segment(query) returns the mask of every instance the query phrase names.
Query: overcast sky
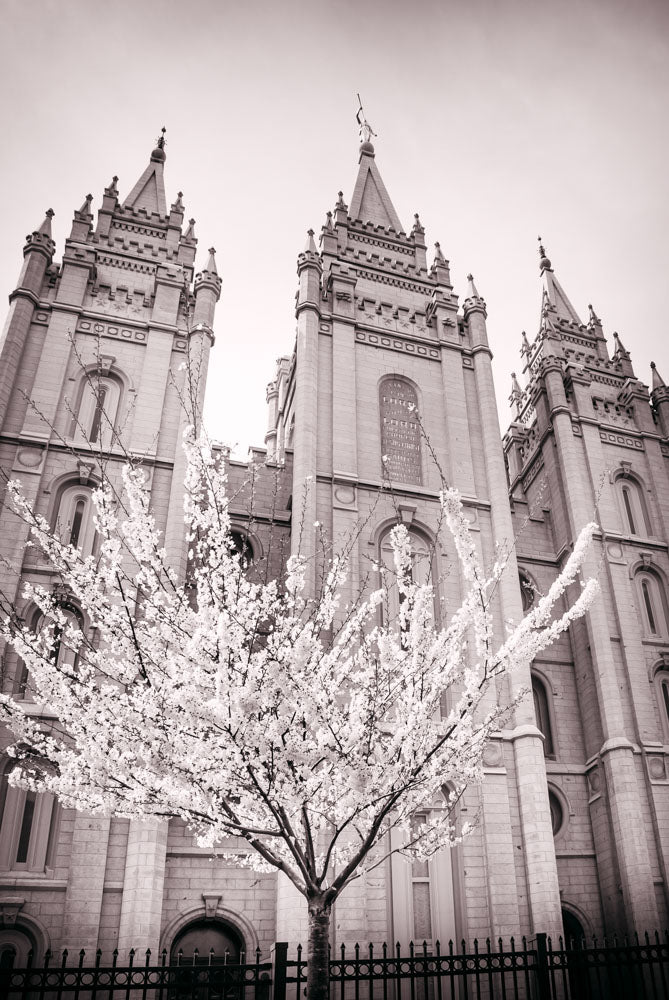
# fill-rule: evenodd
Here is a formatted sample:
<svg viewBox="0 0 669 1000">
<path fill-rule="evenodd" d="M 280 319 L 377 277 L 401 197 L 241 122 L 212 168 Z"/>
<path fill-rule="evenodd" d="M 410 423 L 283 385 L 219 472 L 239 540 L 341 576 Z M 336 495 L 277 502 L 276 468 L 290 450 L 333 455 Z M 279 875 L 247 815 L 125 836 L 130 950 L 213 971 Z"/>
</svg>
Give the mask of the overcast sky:
<svg viewBox="0 0 669 1000">
<path fill-rule="evenodd" d="M 341 188 L 349 203 L 357 170 L 356 91 L 376 132 L 376 161 L 405 229 L 419 211 L 429 246 L 439 240 L 462 302 L 469 270 L 486 302 L 503 428 L 508 423 L 509 372 L 520 369 L 520 331 L 536 335 L 541 300 L 536 237 L 541 234 L 557 275 L 583 320 L 592 301 L 609 337 L 618 330 L 641 379 L 648 382 L 651 358 L 669 381 L 667 278 L 669 273 L 668 196 L 669 3 L 664 0 L 498 0 L 282 0 L 188 0 L 0 0 L 3 28 L 0 46 L 3 224 L 0 230 L 0 293 L 5 301 L 18 276 L 25 233 L 39 225 L 45 209 L 52 206 L 59 257 L 73 214 L 90 190 L 97 211 L 104 186 L 118 173 L 121 198 L 126 196 L 146 165 L 161 126 L 167 126 L 167 203 L 183 190 L 187 217 L 195 216 L 199 267 L 213 243 L 223 281 L 208 391 L 207 420 L 212 435 L 238 447 L 262 443 L 265 430 L 265 390 L 279 355 L 291 352 L 294 340 L 295 263 L 309 226 L 318 231 Z"/>
</svg>

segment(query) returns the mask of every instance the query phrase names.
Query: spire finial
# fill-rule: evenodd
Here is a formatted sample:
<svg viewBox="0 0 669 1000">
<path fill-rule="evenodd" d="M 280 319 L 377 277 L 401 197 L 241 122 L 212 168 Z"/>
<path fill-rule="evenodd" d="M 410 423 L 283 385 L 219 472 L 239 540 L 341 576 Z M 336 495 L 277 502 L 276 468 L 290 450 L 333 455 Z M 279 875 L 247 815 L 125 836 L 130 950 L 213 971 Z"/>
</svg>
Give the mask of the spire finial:
<svg viewBox="0 0 669 1000">
<path fill-rule="evenodd" d="M 523 330 L 521 333 L 522 344 L 520 350 L 521 356 L 530 354 L 531 348 L 527 336 L 526 332 Z"/>
<path fill-rule="evenodd" d="M 655 362 L 651 361 L 650 365 L 652 373 L 652 389 L 653 391 L 657 389 L 666 388 L 666 385 L 659 372 L 656 367 Z"/>
<path fill-rule="evenodd" d="M 166 142 L 165 136 L 166 130 L 164 126 L 161 130 L 161 135 L 156 141 L 156 148 L 152 151 L 151 160 L 154 161 L 164 162 L 166 158 L 165 148 Z"/>
<path fill-rule="evenodd" d="M 546 270 L 552 270 L 551 260 L 547 257 L 545 249 L 542 242 L 542 238 L 539 234 L 538 238 L 539 245 L 540 267 L 541 274 Z"/>
<path fill-rule="evenodd" d="M 377 135 L 373 130 L 371 126 L 368 122 L 365 116 L 361 99 L 358 93 L 359 108 L 356 114 L 356 119 L 358 123 L 360 140 L 361 144 L 361 149 L 373 155 L 374 149 L 371 139 Z"/>
</svg>

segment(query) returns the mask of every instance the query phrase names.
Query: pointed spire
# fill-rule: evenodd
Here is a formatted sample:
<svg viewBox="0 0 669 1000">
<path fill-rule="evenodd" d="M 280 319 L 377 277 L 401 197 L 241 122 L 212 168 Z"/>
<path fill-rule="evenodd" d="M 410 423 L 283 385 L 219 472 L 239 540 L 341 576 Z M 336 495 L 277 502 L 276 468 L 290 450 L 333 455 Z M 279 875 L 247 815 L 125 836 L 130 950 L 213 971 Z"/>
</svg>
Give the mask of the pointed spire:
<svg viewBox="0 0 669 1000">
<path fill-rule="evenodd" d="M 123 207 L 137 211 L 143 210 L 150 214 L 165 216 L 167 212 L 163 173 L 166 158 L 164 133 L 166 129 L 162 128 L 162 136 L 157 140 L 157 144 L 150 156 L 150 162 L 123 203 Z"/>
<path fill-rule="evenodd" d="M 51 219 L 54 217 L 55 213 L 53 209 L 49 208 L 45 213 L 45 217 L 37 232 L 51 239 L 52 238 Z"/>
<path fill-rule="evenodd" d="M 548 311 L 552 311 L 558 320 L 582 326 L 581 320 L 560 284 L 555 276 L 550 259 L 546 256 L 546 252 L 539 236 L 540 271 L 544 285 L 544 293 L 542 297 L 542 319 Z"/>
<path fill-rule="evenodd" d="M 118 176 L 114 175 L 110 184 L 107 188 L 104 189 L 104 194 L 109 197 L 116 198 L 118 197 L 118 187 L 117 189 Z"/>
<path fill-rule="evenodd" d="M 335 206 L 336 210 L 342 209 L 343 210 L 347 210 L 347 206 L 344 201 L 343 195 L 343 191 L 340 190 L 338 193 L 338 197 Z"/>
<path fill-rule="evenodd" d="M 613 336 L 615 343 L 615 347 L 614 358 L 623 358 L 629 359 L 629 353 L 626 349 L 620 338 L 618 333 L 614 331 Z"/>
<path fill-rule="evenodd" d="M 531 350 L 531 346 L 528 340 L 526 332 L 523 330 L 521 334 L 521 347 L 520 352 L 521 356 L 526 356 L 530 354 Z"/>
<path fill-rule="evenodd" d="M 307 239 L 304 252 L 309 253 L 317 254 L 317 250 L 314 239 L 314 230 L 309 228 L 307 235 Z"/>
<path fill-rule="evenodd" d="M 418 213 L 414 213 L 414 224 L 412 228 L 412 234 L 424 234 L 425 230 L 421 223 Z"/>
<path fill-rule="evenodd" d="M 178 211 L 183 212 L 184 208 L 183 201 L 182 202 L 183 195 L 183 191 L 178 191 L 176 201 L 172 204 L 171 209 L 174 211 Z"/>
<path fill-rule="evenodd" d="M 657 369 L 655 362 L 651 361 L 650 365 L 652 372 L 652 390 L 666 388 L 666 384 Z"/>
<path fill-rule="evenodd" d="M 325 231 L 329 234 L 333 233 L 334 229 L 333 228 L 333 213 L 329 210 L 326 215 Z"/>
<path fill-rule="evenodd" d="M 372 143 L 363 143 L 360 147 L 360 157 L 358 174 L 350 206 L 349 214 L 352 219 L 379 225 L 385 229 L 393 229 L 399 233 L 403 228 L 375 162 Z M 340 209 L 339 202 L 335 208 Z"/>
<path fill-rule="evenodd" d="M 511 372 L 511 378 L 512 390 L 509 399 L 509 403 L 516 408 L 516 415 L 519 415 L 522 409 L 523 393 L 515 372 Z"/>
<path fill-rule="evenodd" d="M 439 242 L 435 242 L 434 246 L 435 248 L 435 262 L 445 263 L 445 259 L 441 250 Z"/>
<path fill-rule="evenodd" d="M 601 320 L 595 312 L 592 304 L 588 304 L 589 316 L 589 325 L 601 325 Z"/>
<path fill-rule="evenodd" d="M 79 210 L 79 215 L 90 215 L 91 213 L 92 198 L 93 198 L 92 194 L 87 194 L 84 202 Z"/>
<path fill-rule="evenodd" d="M 472 273 L 467 274 L 468 287 L 467 296 L 469 298 L 479 298 L 481 297 L 476 287 Z"/>
<path fill-rule="evenodd" d="M 215 258 L 216 250 L 212 247 L 208 249 L 209 257 L 208 262 L 206 268 L 207 271 L 213 274 L 218 274 Z"/>
<path fill-rule="evenodd" d="M 191 218 L 188 222 L 188 226 L 186 231 L 183 236 L 183 240 L 195 240 L 195 233 L 194 229 L 195 223 L 195 219 Z"/>
</svg>

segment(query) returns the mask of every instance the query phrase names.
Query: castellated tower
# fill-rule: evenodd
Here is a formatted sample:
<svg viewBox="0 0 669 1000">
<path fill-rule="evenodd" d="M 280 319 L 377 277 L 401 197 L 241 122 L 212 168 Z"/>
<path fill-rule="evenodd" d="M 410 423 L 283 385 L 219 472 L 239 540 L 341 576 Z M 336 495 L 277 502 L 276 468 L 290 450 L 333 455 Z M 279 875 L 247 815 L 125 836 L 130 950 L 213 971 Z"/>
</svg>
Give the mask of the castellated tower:
<svg viewBox="0 0 669 1000">
<path fill-rule="evenodd" d="M 142 464 L 150 487 L 152 507 L 174 565 L 185 566 L 182 433 L 186 423 L 197 419 L 203 400 L 215 308 L 222 286 L 211 251 L 205 269 L 195 275 L 196 240 L 193 220 L 185 227 L 181 192 L 167 208 L 163 175 L 166 156 L 162 137 L 139 179 L 123 203 L 119 199 L 116 176 L 104 193 L 94 228 L 90 194 L 76 212 L 60 265 L 55 262 L 50 209 L 40 227 L 27 237 L 22 270 L 11 303 L 0 354 L 0 464 L 9 477 L 18 479 L 32 506 L 87 555 L 96 543 L 89 496 L 103 473 L 118 488 L 121 467 L 129 455 Z M 47 947 L 61 949 L 129 948 L 141 941 L 156 947 L 159 941 L 166 853 L 165 829 L 97 818 L 60 809 L 51 798 L 6 787 L 5 780 L 0 833 L 0 885 L 5 927 L 12 926 L 20 965 L 29 945 L 41 956 Z M 0 571 L 2 594 L 20 606 L 27 621 L 39 628 L 38 610 L 21 599 L 23 579 L 54 585 L 48 564 L 35 549 L 26 548 L 27 530 L 4 505 L 0 514 L 3 559 Z M 2 685 L 31 702 L 30 688 L 15 654 L 4 652 Z M 196 384 L 184 385 L 183 361 L 191 358 Z M 81 618 L 79 609 L 67 603 L 66 611 Z"/>
<path fill-rule="evenodd" d="M 388 533 L 399 515 L 409 527 L 416 555 L 415 572 L 436 582 L 438 619 L 459 605 L 465 583 L 449 569 L 457 562 L 448 542 L 437 538 L 441 477 L 419 428 L 417 413 L 448 483 L 459 488 L 485 564 L 493 563 L 496 541 L 511 541 L 513 529 L 493 386 L 484 301 L 470 278 L 461 311 L 450 280 L 449 265 L 437 243 L 428 265 L 424 229 L 417 215 L 409 232 L 402 225 L 381 177 L 370 140 L 360 145 L 358 175 L 349 207 L 341 192 L 321 231 L 318 248 L 312 231 L 298 260 L 297 343 L 292 363 L 281 358 L 276 381 L 270 388 L 270 429 L 267 440 L 280 456 L 284 441 L 293 450 L 293 542 L 307 556 L 315 556 L 318 525 L 337 543 L 354 535 L 361 522 L 349 583 L 353 595 L 376 561 L 388 558 Z M 376 874 L 349 886 L 338 903 L 334 921 L 336 941 L 444 940 L 514 934 L 519 927 L 561 932 L 560 900 L 541 734 L 529 698 L 520 705 L 507 730 L 487 749 L 485 787 L 468 792 L 460 818 L 480 814 L 480 826 L 460 847 L 420 866 L 397 860 L 380 865 Z M 497 595 L 497 626 L 523 615 L 514 557 Z M 304 939 L 305 924 L 293 921 L 300 904 L 289 886 L 279 886 L 278 923 L 289 940 Z M 512 683 L 530 688 L 529 665 Z"/>
<path fill-rule="evenodd" d="M 601 322 L 591 305 L 587 323 L 583 323 L 557 279 L 543 246 L 539 247 L 543 290 L 539 332 L 533 344 L 522 334 L 527 387 L 523 390 L 514 375 L 512 397 L 517 417 L 504 439 L 524 601 L 531 604 L 536 590 L 543 592 L 563 563 L 582 524 L 596 517 L 603 531 L 591 554 L 587 572 L 598 576 L 603 593 L 588 614 L 533 664 L 533 693 L 540 724 L 543 730 L 559 877 L 567 930 L 603 928 L 607 933 L 667 925 L 667 864 L 669 860 L 669 764 L 666 757 L 669 734 L 669 638 L 667 609 L 669 496 L 667 388 L 654 368 L 652 394 L 635 375 L 628 352 L 616 333 L 610 357 Z"/>
</svg>

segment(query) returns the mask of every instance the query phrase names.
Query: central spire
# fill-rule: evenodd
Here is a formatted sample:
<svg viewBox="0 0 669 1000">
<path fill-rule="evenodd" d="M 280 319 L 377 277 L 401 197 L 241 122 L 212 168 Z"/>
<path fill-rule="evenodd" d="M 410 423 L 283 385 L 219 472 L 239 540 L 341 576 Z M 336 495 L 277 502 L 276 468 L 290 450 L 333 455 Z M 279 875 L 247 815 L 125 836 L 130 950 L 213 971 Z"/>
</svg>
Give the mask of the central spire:
<svg viewBox="0 0 669 1000">
<path fill-rule="evenodd" d="M 361 143 L 359 149 L 359 169 L 350 207 L 350 217 L 381 226 L 386 229 L 393 229 L 397 232 L 402 232 L 403 228 L 375 162 L 375 150 L 370 138 L 376 135 L 367 121 L 358 95 L 360 106 L 356 115 Z"/>
<path fill-rule="evenodd" d="M 166 157 L 165 148 L 165 128 L 163 128 L 150 157 L 150 162 L 123 203 L 123 207 L 136 210 L 144 209 L 150 214 L 158 214 L 165 217 L 167 212 L 163 173 Z"/>
</svg>

